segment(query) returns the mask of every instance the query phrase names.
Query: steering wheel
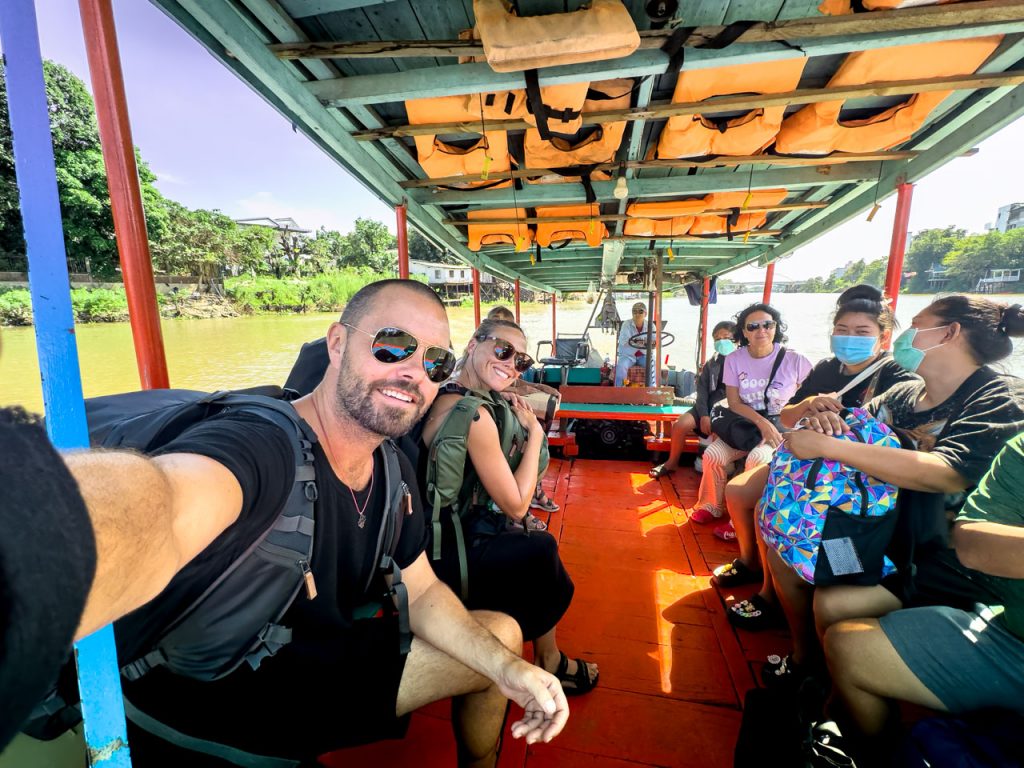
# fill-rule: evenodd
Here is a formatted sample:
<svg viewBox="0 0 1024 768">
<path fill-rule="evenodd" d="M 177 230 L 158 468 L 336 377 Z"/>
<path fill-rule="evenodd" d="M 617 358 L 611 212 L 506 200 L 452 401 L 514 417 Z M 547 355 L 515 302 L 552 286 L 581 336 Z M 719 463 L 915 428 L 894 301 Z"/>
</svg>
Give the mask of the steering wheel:
<svg viewBox="0 0 1024 768">
<path fill-rule="evenodd" d="M 628 339 L 628 344 L 631 348 L 645 350 L 647 343 L 647 331 L 633 335 Z M 661 346 L 664 347 L 671 345 L 675 339 L 672 333 L 665 331 L 661 331 Z"/>
</svg>

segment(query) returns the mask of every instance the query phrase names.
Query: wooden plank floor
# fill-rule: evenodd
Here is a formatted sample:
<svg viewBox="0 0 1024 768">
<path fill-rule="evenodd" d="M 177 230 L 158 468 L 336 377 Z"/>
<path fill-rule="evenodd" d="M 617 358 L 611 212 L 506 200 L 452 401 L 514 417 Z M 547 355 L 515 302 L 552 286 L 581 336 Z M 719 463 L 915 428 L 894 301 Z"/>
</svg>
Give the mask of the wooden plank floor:
<svg viewBox="0 0 1024 768">
<path fill-rule="evenodd" d="M 670 478 L 650 479 L 648 463 L 555 459 L 545 477 L 545 488 L 563 509 L 548 516 L 549 530 L 559 538 L 562 557 L 577 586 L 572 605 L 558 628 L 558 644 L 565 652 L 600 664 L 600 685 L 590 694 L 570 699 L 571 719 L 565 731 L 551 744 L 527 746 L 505 734 L 499 768 L 542 768 L 588 766 L 611 768 L 647 766 L 725 768 L 732 765 L 733 748 L 740 721 L 740 705 L 767 653 L 787 651 L 787 639 L 781 632 L 737 633 L 726 621 L 724 602 L 750 595 L 753 586 L 721 595 L 709 585 L 710 570 L 736 556 L 737 546 L 713 538 L 710 526 L 690 525 L 683 508 L 695 501 L 699 476 L 687 467 Z M 322 760 L 331 767 L 386 765 L 455 766 L 455 749 L 445 701 L 415 713 L 406 739 L 333 753 Z M 515 706 L 510 721 L 519 715 Z"/>
</svg>

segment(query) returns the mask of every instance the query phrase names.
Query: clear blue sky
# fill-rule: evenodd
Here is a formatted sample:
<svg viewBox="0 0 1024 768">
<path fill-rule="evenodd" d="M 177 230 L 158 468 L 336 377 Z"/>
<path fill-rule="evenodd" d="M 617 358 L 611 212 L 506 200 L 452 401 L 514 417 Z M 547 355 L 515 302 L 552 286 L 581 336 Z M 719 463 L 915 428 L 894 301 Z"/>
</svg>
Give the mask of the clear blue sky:
<svg viewBox="0 0 1024 768">
<path fill-rule="evenodd" d="M 165 195 L 190 207 L 217 208 L 235 218 L 263 216 L 291 217 L 307 228 L 325 227 L 347 231 L 356 217 L 378 218 L 394 230 L 394 213 L 336 165 L 158 9 L 143 0 L 118 0 L 114 3 L 134 139 L 159 179 L 158 186 Z M 910 224 L 911 231 L 954 224 L 970 231 L 982 231 L 1003 204 L 1024 200 L 1024 184 L 1019 173 L 1007 171 L 1020 165 L 1024 133 L 1024 121 L 1019 121 L 982 143 L 976 157 L 957 159 L 916 185 Z M 820 276 L 854 259 L 872 260 L 887 255 L 896 201 L 892 196 L 870 224 L 860 216 L 779 263 L 775 271 L 778 279 Z M 37 0 L 43 55 L 68 67 L 90 85 L 77 0 Z M 756 279 L 761 272 L 750 267 L 735 274 L 738 279 Z"/>
</svg>

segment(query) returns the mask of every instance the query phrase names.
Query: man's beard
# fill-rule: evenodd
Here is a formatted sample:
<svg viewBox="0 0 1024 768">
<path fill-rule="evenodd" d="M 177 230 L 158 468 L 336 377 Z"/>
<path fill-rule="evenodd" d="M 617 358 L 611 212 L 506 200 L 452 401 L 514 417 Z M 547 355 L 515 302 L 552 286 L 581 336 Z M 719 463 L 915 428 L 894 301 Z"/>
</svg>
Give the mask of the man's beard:
<svg viewBox="0 0 1024 768">
<path fill-rule="evenodd" d="M 339 375 L 336 391 L 336 400 L 338 407 L 365 430 L 382 437 L 397 438 L 407 434 L 423 415 L 427 404 L 421 392 L 405 383 L 383 380 L 368 382 L 360 378 L 354 370 L 343 365 Z M 382 388 L 390 389 L 407 394 L 413 399 L 414 411 L 399 406 L 391 407 L 385 404 L 377 404 L 373 399 L 373 392 Z"/>
</svg>

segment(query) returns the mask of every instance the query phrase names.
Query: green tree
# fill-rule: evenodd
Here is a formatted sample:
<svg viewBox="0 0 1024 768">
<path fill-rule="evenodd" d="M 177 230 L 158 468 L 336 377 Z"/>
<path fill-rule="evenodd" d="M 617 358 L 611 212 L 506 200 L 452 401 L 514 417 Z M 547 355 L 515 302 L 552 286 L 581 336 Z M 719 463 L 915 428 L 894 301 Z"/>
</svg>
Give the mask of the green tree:
<svg viewBox="0 0 1024 768">
<path fill-rule="evenodd" d="M 943 229 L 928 229 L 913 234 L 904 263 L 904 271 L 916 273 L 909 281 L 908 288 L 909 292 L 928 292 L 930 275 L 928 271 L 933 265 L 941 265 L 945 256 L 957 247 L 966 234 L 965 230 L 950 226 Z"/>
<path fill-rule="evenodd" d="M 65 239 L 70 271 L 110 276 L 116 272 L 118 260 L 106 178 L 93 103 L 84 83 L 63 66 L 47 61 L 43 65 Z M 21 269 L 25 268 L 23 232 L 15 179 L 4 71 L 0 63 L 0 259 L 7 268 Z M 144 206 L 155 229 L 160 230 L 165 219 L 161 210 L 162 196 L 151 186 L 155 178 L 136 151 Z M 150 240 L 162 238 L 162 232 L 158 231 L 150 234 Z"/>
<path fill-rule="evenodd" d="M 943 260 L 943 264 L 947 269 L 947 274 L 951 281 L 949 288 L 962 291 L 973 291 L 989 269 L 1020 266 L 1019 260 L 1015 265 L 1011 252 L 1002 245 L 1006 235 L 997 231 L 992 231 L 985 234 L 973 235 L 964 238 L 959 241 L 958 247 L 948 253 Z"/>
<path fill-rule="evenodd" d="M 277 241 L 276 232 L 272 228 L 263 226 L 241 226 L 235 225 L 235 233 L 230 245 L 227 259 L 227 263 L 237 268 L 238 272 L 246 272 L 253 276 L 269 272 L 269 256 L 275 247 Z"/>
<path fill-rule="evenodd" d="M 435 263 L 453 264 L 458 262 L 448 251 L 439 248 L 415 229 L 409 231 L 408 245 L 410 259 L 426 262 Z"/>
<path fill-rule="evenodd" d="M 396 245 L 395 237 L 389 233 L 384 224 L 373 219 L 357 218 L 354 223 L 353 231 L 347 234 L 342 265 L 348 267 L 366 267 L 377 273 L 384 274 L 395 274 L 397 260 L 395 251 Z"/>
<path fill-rule="evenodd" d="M 199 277 L 199 289 L 219 292 L 217 277 L 221 277 L 225 268 L 235 256 L 234 247 L 238 238 L 237 225 L 228 217 L 218 211 L 200 210 L 191 211 L 177 202 L 167 201 L 168 216 L 166 234 L 164 238 L 152 245 L 152 252 L 155 268 L 169 274 L 193 275 Z"/>
<path fill-rule="evenodd" d="M 307 250 L 311 261 L 315 269 L 319 272 L 323 272 L 341 267 L 345 260 L 348 245 L 346 236 L 339 232 L 321 227 L 316 233 L 314 237 L 307 242 Z"/>
</svg>

